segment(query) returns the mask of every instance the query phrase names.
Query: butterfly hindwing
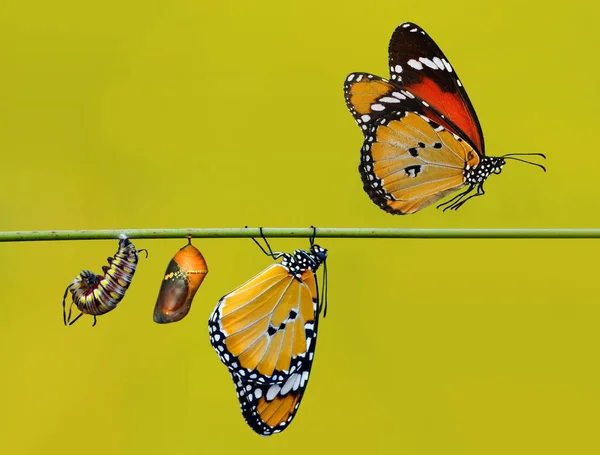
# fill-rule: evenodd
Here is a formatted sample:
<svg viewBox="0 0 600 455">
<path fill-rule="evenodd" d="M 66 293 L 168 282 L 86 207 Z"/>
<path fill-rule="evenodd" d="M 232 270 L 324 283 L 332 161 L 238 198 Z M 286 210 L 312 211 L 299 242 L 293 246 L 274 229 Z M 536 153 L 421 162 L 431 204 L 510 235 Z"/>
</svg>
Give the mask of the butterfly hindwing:
<svg viewBox="0 0 600 455">
<path fill-rule="evenodd" d="M 484 155 L 484 140 L 482 130 L 475 111 L 463 86 L 449 61 L 435 42 L 428 36 L 424 30 L 414 23 L 407 22 L 398 26 L 392 36 L 389 46 L 389 62 L 392 82 L 400 84 L 437 111 L 443 116 L 434 120 L 469 142 L 480 155 Z"/>
<path fill-rule="evenodd" d="M 406 214 L 413 213 L 437 201 L 465 185 L 463 170 L 465 166 L 476 166 L 479 162 L 479 156 L 470 145 L 455 134 L 417 111 L 395 111 L 382 116 L 375 122 L 370 125 L 361 152 L 361 161 L 359 167 L 364 189 L 374 202 L 383 209 L 394 214 Z"/>
<path fill-rule="evenodd" d="M 282 431 L 290 424 L 297 412 L 306 389 L 313 361 L 316 344 L 316 330 L 318 322 L 318 304 L 315 298 L 314 303 L 315 318 L 314 325 L 305 328 L 305 337 L 308 341 L 306 354 L 294 364 L 286 374 L 278 374 L 273 380 L 265 381 L 249 378 L 249 375 L 230 372 L 232 378 L 235 384 L 242 415 L 249 426 L 256 432 L 265 436 Z M 307 280 L 311 279 L 307 274 Z"/>
</svg>

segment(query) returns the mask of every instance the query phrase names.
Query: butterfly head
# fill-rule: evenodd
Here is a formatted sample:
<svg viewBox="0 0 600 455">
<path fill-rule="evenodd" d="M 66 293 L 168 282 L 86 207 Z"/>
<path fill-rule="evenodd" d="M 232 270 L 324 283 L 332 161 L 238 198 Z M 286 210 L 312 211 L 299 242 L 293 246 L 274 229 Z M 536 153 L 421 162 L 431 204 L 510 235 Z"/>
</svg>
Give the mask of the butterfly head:
<svg viewBox="0 0 600 455">
<path fill-rule="evenodd" d="M 315 262 L 319 265 L 326 260 L 327 256 L 327 249 L 320 247 L 319 245 L 313 244 L 310 250 L 313 256 L 316 260 Z"/>
</svg>

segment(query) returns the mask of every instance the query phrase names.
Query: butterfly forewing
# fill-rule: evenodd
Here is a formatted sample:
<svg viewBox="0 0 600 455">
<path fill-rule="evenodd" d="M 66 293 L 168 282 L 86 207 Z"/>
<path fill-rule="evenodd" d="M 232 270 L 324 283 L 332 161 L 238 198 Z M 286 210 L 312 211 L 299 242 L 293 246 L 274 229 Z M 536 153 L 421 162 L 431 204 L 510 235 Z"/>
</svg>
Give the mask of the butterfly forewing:
<svg viewBox="0 0 600 455">
<path fill-rule="evenodd" d="M 480 155 L 484 155 L 484 142 L 482 130 L 478 118 L 465 90 L 456 73 L 449 61 L 437 45 L 418 25 L 407 22 L 398 26 L 392 36 L 389 46 L 389 62 L 392 82 L 400 84 L 441 114 L 442 118 L 429 117 L 451 131 L 469 141 L 473 147 Z"/>
<path fill-rule="evenodd" d="M 346 103 L 348 108 L 366 136 L 367 136 L 368 125 L 373 123 L 386 114 L 398 110 L 423 110 L 422 104 L 411 94 L 393 82 L 368 73 L 352 73 L 346 78 L 344 89 Z"/>
</svg>

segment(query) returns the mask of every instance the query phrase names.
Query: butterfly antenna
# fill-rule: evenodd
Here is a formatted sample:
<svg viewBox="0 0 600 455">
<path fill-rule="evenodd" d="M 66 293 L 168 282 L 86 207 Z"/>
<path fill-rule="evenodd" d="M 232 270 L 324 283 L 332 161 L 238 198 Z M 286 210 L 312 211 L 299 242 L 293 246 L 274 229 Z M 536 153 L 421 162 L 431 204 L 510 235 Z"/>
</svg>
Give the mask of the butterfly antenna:
<svg viewBox="0 0 600 455">
<path fill-rule="evenodd" d="M 147 259 L 149 254 L 147 249 L 141 249 L 136 251 L 138 252 L 136 253 L 145 252 L 146 258 Z"/>
<path fill-rule="evenodd" d="M 502 157 L 521 156 L 538 156 L 544 158 L 542 159 L 546 159 L 546 157 L 544 154 L 540 153 L 512 153 L 510 154 L 505 155 Z"/>
<path fill-rule="evenodd" d="M 545 172 L 546 172 L 546 168 L 543 165 L 529 161 L 514 157 L 509 155 L 506 155 L 502 157 L 505 159 L 511 159 L 517 161 L 523 162 L 524 163 L 533 165 L 540 168 Z M 544 156 L 541 154 L 537 154 L 535 155 Z"/>
</svg>

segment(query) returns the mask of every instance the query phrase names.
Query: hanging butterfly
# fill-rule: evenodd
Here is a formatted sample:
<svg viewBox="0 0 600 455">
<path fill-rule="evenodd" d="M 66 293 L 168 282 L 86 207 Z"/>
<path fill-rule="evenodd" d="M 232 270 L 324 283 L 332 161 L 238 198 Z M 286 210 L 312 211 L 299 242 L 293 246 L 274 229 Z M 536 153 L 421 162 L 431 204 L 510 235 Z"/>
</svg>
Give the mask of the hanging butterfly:
<svg viewBox="0 0 600 455">
<path fill-rule="evenodd" d="M 179 321 L 185 317 L 190 310 L 194 296 L 208 273 L 208 268 L 205 259 L 199 250 L 191 244 L 191 235 L 188 235 L 188 244 L 179 250 L 169 263 L 164 276 L 154 310 L 153 318 L 156 323 L 169 323 Z"/>
<path fill-rule="evenodd" d="M 352 73 L 345 79 L 345 102 L 364 135 L 359 169 L 365 191 L 380 208 L 392 214 L 407 214 L 414 213 L 461 189 L 460 194 L 437 206 L 457 210 L 470 198 L 484 194 L 483 183 L 492 174 L 499 174 L 508 158 L 537 166 L 546 171 L 545 167 L 516 157 L 528 155 L 546 157 L 539 153 L 508 154 L 500 157 L 485 156 L 483 132 L 474 109 L 454 69 L 435 42 L 418 25 L 406 22 L 398 26 L 392 36 L 389 47 L 390 81 L 367 73 Z"/>
<path fill-rule="evenodd" d="M 263 236 L 268 252 L 254 239 L 264 253 L 275 259 L 282 258 L 281 262 L 273 264 L 248 281 L 221 298 L 209 319 L 209 330 L 210 342 L 222 361 L 227 367 L 234 382 L 243 417 L 247 423 L 256 433 L 265 436 L 280 432 L 290 424 L 296 413 L 307 386 L 315 350 L 319 316 L 324 305 L 326 290 L 326 266 L 324 265 L 323 294 L 320 302 L 315 274 L 320 265 L 325 263 L 327 250 L 311 242 L 310 250 L 295 250 L 293 254 L 274 252 Z"/>
<path fill-rule="evenodd" d="M 137 250 L 128 238 L 122 236 L 119 241 L 119 247 L 117 253 L 112 257 L 107 258 L 109 265 L 102 267 L 103 275 L 97 275 L 93 272 L 88 270 L 82 270 L 66 289 L 63 298 L 63 317 L 64 325 L 72 325 L 84 314 L 92 315 L 94 319 L 92 326 L 96 325 L 97 317 L 115 309 L 124 297 L 127 290 L 130 285 L 137 267 L 138 253 L 144 251 L 147 257 L 148 253 L 145 249 Z M 81 313 L 71 321 L 71 311 L 73 303 Z M 65 305 L 69 291 L 72 295 L 72 301 L 67 315 Z"/>
</svg>

